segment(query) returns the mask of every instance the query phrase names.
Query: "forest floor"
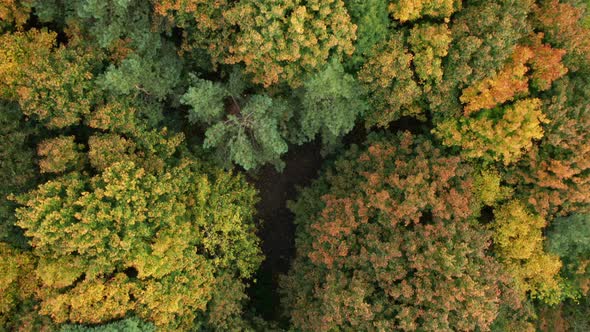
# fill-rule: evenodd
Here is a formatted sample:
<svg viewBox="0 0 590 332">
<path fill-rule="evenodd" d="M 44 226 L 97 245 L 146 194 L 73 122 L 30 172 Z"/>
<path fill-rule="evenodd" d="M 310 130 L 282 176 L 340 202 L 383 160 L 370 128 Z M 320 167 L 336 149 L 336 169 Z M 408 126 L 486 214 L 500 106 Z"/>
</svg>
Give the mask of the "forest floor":
<svg viewBox="0 0 590 332">
<path fill-rule="evenodd" d="M 254 183 L 260 194 L 260 200 L 257 205 L 257 217 L 260 221 L 259 236 L 262 240 L 261 246 L 265 258 L 256 276 L 256 282 L 249 289 L 249 293 L 253 306 L 260 315 L 267 320 L 281 322 L 280 298 L 278 292 L 278 282 L 279 276 L 287 272 L 295 254 L 295 248 L 294 237 L 295 233 L 294 216 L 287 207 L 287 201 L 296 199 L 297 188 L 309 185 L 317 176 L 323 160 L 320 152 L 321 146 L 318 140 L 298 147 L 292 147 L 283 158 L 286 165 L 283 172 L 277 172 L 273 166 L 268 165 L 260 169 L 255 175 L 248 179 Z"/>
</svg>

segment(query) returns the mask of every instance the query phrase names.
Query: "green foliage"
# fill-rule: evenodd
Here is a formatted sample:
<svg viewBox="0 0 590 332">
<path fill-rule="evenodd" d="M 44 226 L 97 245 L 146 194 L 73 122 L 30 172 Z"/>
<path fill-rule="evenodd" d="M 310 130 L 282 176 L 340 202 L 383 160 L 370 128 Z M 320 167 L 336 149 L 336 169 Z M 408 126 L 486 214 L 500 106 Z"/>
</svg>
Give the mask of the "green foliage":
<svg viewBox="0 0 590 332">
<path fill-rule="evenodd" d="M 297 231 L 297 256 L 287 277 L 282 282 L 286 305 L 295 329 L 310 331 L 355 330 L 434 330 L 441 331 L 487 329 L 496 316 L 501 300 L 501 287 L 506 281 L 498 264 L 486 254 L 490 235 L 476 225 L 472 219 L 478 207 L 470 174 L 471 170 L 456 157 L 446 157 L 424 137 L 413 137 L 407 133 L 398 137 L 372 137 L 362 150 L 353 147 L 318 181 L 301 193 L 298 201 L 290 206 L 296 215 Z"/>
<path fill-rule="evenodd" d="M 386 41 L 389 33 L 388 29 L 390 25 L 387 8 L 388 4 L 388 0 L 344 0 L 346 7 L 351 17 L 352 22 L 357 26 L 357 39 L 355 45 L 355 50 L 349 62 L 355 68 L 360 66 L 373 54 L 374 46 Z"/>
<path fill-rule="evenodd" d="M 224 105 L 224 101 L 228 95 L 228 91 L 223 85 L 219 83 L 197 78 L 193 78 L 191 85 L 186 93 L 182 96 L 181 101 L 184 104 L 192 106 L 187 118 L 191 123 L 202 122 L 209 123 L 213 121 L 217 121 L 221 119 L 225 110 Z"/>
<path fill-rule="evenodd" d="M 301 123 L 302 141 L 311 141 L 320 133 L 325 145 L 334 144 L 336 140 L 352 130 L 356 119 L 364 113 L 368 108 L 363 98 L 362 92 L 358 88 L 358 84 L 352 76 L 345 73 L 344 69 L 339 62 L 331 61 L 325 69 L 315 75 L 304 83 L 304 90 L 302 98 L 302 113 L 297 117 Z"/>
<path fill-rule="evenodd" d="M 25 121 L 23 116 L 16 105 L 0 102 L 0 151 L 0 183 L 3 183 L 0 187 L 0 241 L 20 242 L 14 231 L 12 226 L 14 222 L 14 203 L 7 199 L 7 195 L 21 193 L 29 189 L 36 178 L 36 169 L 34 163 L 34 150 L 30 148 L 28 142 L 35 131 L 34 127 L 30 123 Z"/>
<path fill-rule="evenodd" d="M 156 330 L 153 324 L 142 321 L 136 318 L 126 318 L 126 319 L 102 325 L 92 327 L 88 326 L 78 325 L 66 325 L 62 326 L 59 332 L 155 332 Z"/>
<path fill-rule="evenodd" d="M 590 289 L 590 215 L 573 215 L 569 217 L 558 218 L 552 222 L 550 230 L 547 236 L 547 250 L 554 254 L 559 255 L 564 265 L 562 270 L 562 274 L 573 289 L 573 291 L 583 296 L 587 296 Z"/>
<path fill-rule="evenodd" d="M 292 113 L 291 106 L 288 101 L 278 98 L 272 98 L 266 95 L 244 95 L 245 84 L 239 71 L 233 71 L 227 84 L 218 83 L 196 78 L 186 94 L 182 95 L 181 102 L 192 107 L 187 117 L 191 123 L 201 122 L 207 125 L 203 147 L 208 148 L 215 148 L 218 161 L 227 168 L 233 162 L 248 170 L 254 169 L 266 163 L 273 163 L 278 170 L 284 166 L 280 159 L 281 155 L 287 152 L 288 148 L 286 139 L 288 135 L 284 128 Z"/>
<path fill-rule="evenodd" d="M 272 163 L 280 170 L 284 165 L 280 159 L 281 155 L 288 151 L 288 146 L 281 131 L 281 121 L 289 110 L 288 105 L 284 102 L 261 95 L 253 95 L 236 114 L 230 114 L 223 120 L 212 125 L 205 134 L 204 148 L 217 148 L 219 157 L 226 166 L 231 161 L 243 167 L 247 170 L 253 169 L 265 163 Z"/>
<path fill-rule="evenodd" d="M 261 259 L 251 219 L 255 193 L 242 178 L 214 170 L 205 174 L 196 162 L 181 160 L 177 166 L 169 166 L 161 172 L 150 173 L 131 162 L 115 163 L 96 176 L 89 178 L 75 172 L 48 182 L 33 191 L 18 198 L 18 202 L 24 206 L 17 211 L 18 224 L 31 239 L 34 255 L 40 259 L 35 271 L 43 283 L 40 312 L 51 316 L 56 322 L 97 323 L 123 317 L 129 311 L 162 327 L 185 330 L 190 328 L 195 312 L 205 311 L 214 291 L 219 277 L 228 274 L 235 278 L 249 278 L 255 270 Z"/>
<path fill-rule="evenodd" d="M 150 35 L 146 43 L 146 51 L 139 53 L 132 53 L 122 60 L 118 66 L 112 65 L 99 77 L 97 82 L 99 86 L 115 95 L 142 94 L 146 95 L 160 101 L 167 97 L 178 83 L 181 72 L 181 63 L 177 56 L 173 47 L 167 42 L 160 40 L 159 35 L 152 36 Z"/>
</svg>

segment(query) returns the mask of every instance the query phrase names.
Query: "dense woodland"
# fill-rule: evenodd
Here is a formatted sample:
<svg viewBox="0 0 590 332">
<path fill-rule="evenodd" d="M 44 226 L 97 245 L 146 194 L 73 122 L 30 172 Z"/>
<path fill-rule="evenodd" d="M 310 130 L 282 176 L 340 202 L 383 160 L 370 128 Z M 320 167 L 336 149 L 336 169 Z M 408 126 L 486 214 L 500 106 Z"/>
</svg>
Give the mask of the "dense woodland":
<svg viewBox="0 0 590 332">
<path fill-rule="evenodd" d="M 590 18 L 585 1 L 577 0 L 0 0 L 0 331 L 570 331 L 590 331 Z"/>
</svg>

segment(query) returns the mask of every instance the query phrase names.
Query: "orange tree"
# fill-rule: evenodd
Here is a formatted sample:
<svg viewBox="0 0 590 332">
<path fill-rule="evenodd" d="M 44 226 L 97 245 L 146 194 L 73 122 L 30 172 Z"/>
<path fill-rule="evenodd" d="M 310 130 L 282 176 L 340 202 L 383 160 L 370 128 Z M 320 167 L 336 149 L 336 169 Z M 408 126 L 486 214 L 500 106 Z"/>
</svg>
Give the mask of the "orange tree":
<svg viewBox="0 0 590 332">
<path fill-rule="evenodd" d="M 473 221 L 479 207 L 470 170 L 458 157 L 446 156 L 428 140 L 405 133 L 397 137 L 371 137 L 365 149 L 352 148 L 319 180 L 302 192 L 299 200 L 291 205 L 297 224 L 297 257 L 289 273 L 282 281 L 285 304 L 295 328 L 307 331 L 354 330 L 434 330 L 441 331 L 487 329 L 495 318 L 501 303 L 505 278 L 499 264 L 485 252 L 490 242 L 490 235 Z"/>
</svg>

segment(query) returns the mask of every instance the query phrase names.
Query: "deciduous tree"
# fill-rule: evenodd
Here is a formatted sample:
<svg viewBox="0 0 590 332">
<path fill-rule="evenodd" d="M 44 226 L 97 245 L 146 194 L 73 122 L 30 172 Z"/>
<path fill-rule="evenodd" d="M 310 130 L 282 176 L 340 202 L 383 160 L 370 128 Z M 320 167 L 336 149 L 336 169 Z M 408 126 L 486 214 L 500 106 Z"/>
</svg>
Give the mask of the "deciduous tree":
<svg viewBox="0 0 590 332">
<path fill-rule="evenodd" d="M 471 221 L 478 206 L 469 169 L 458 157 L 447 157 L 427 139 L 406 134 L 396 137 L 372 137 L 365 149 L 351 148 L 322 178 L 300 194 L 299 200 L 290 207 L 296 215 L 297 231 L 297 256 L 288 276 L 282 282 L 286 305 L 295 328 L 306 331 L 355 330 L 436 330 L 441 331 L 487 329 L 496 316 L 500 302 L 503 273 L 493 258 L 486 255 L 490 235 Z"/>
</svg>

